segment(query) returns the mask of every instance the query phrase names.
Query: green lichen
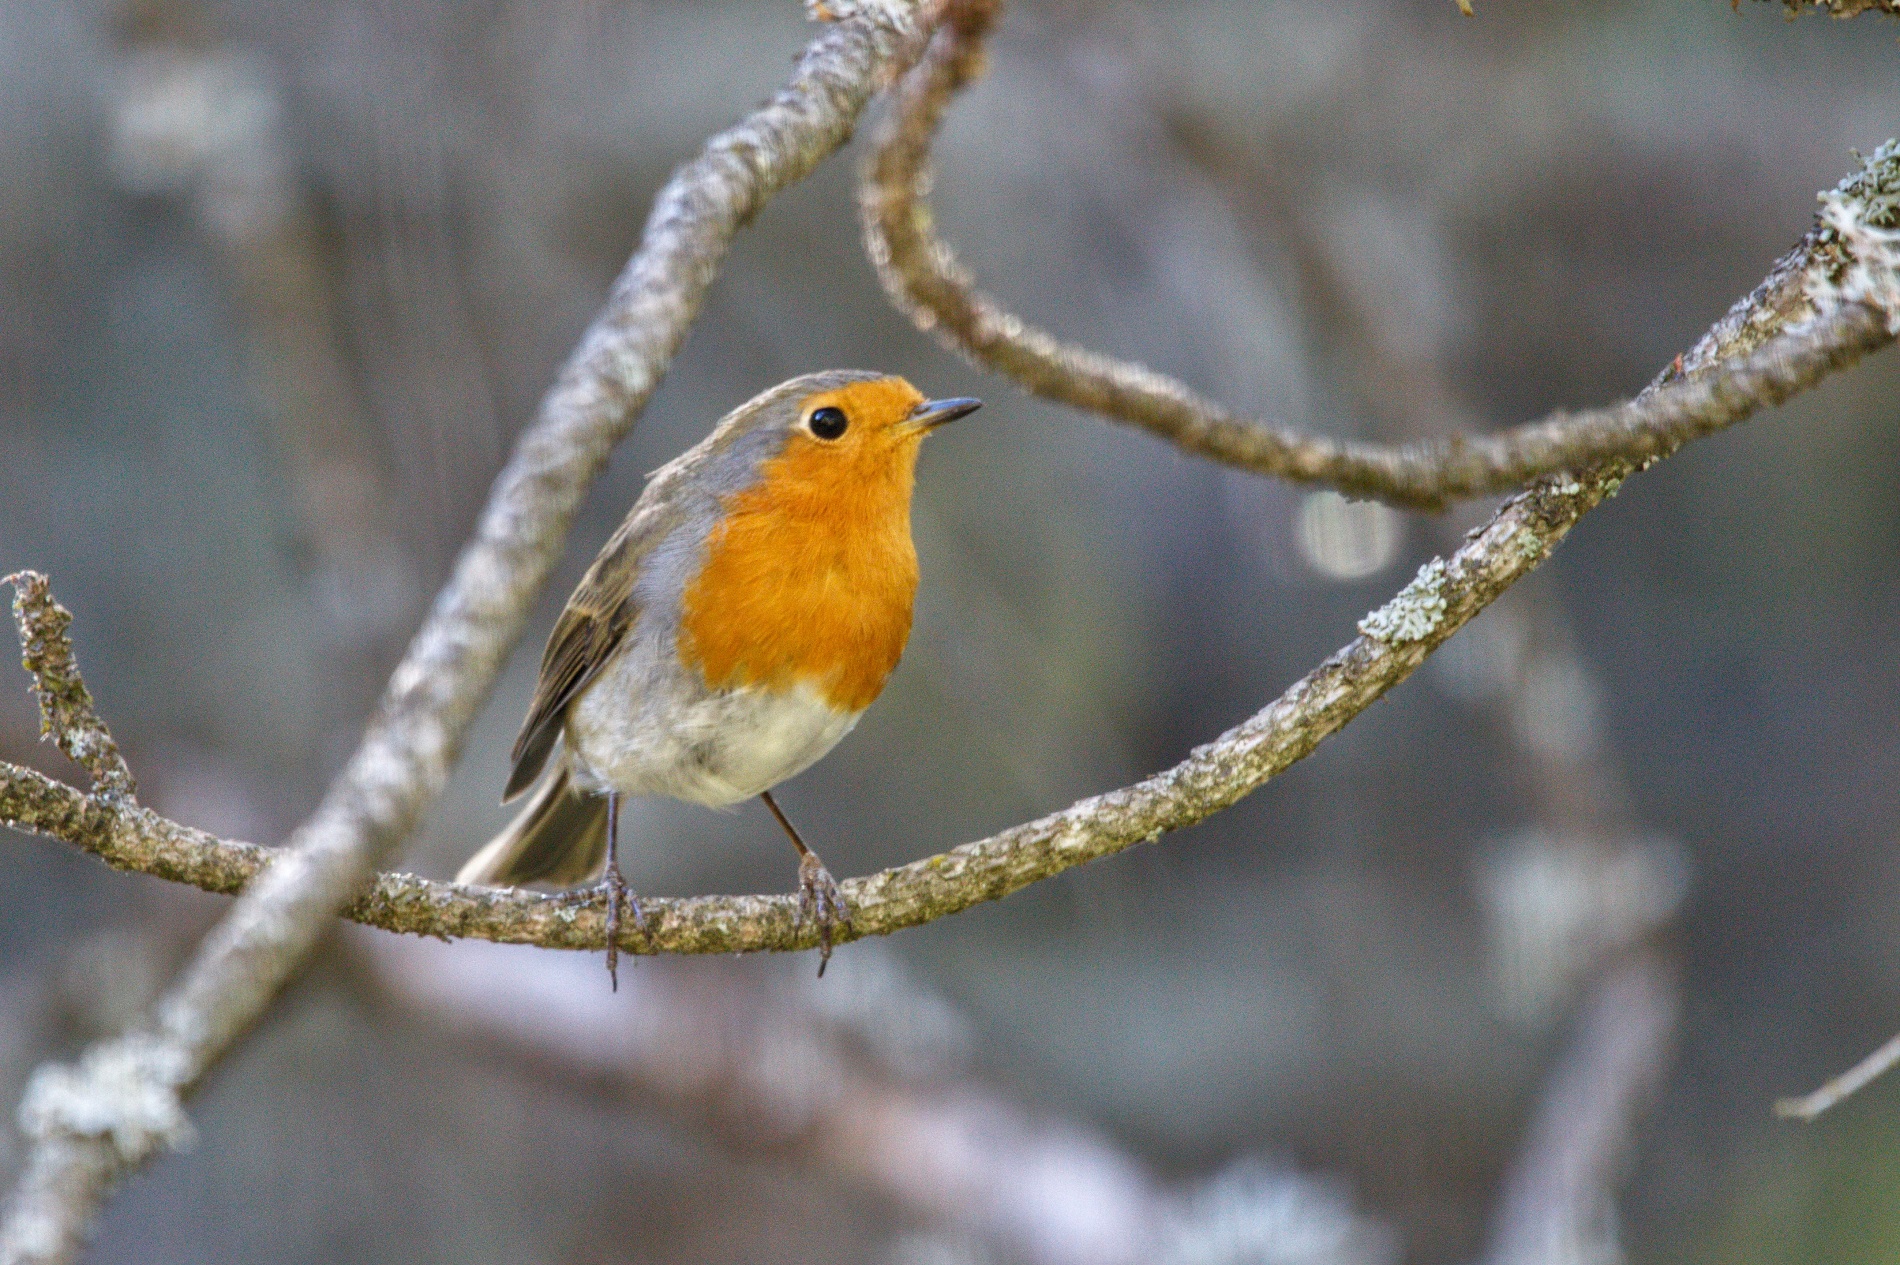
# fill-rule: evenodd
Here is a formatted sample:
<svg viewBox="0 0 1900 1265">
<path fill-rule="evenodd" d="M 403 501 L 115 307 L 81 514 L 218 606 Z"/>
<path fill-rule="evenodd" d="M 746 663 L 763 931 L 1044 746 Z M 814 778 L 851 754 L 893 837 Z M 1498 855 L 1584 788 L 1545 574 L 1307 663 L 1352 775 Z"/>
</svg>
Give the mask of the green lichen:
<svg viewBox="0 0 1900 1265">
<path fill-rule="evenodd" d="M 1863 206 L 1862 219 L 1872 226 L 1889 229 L 1900 228 L 1900 138 L 1887 140 L 1865 158 L 1856 151 L 1854 156 L 1862 162 L 1862 169 L 1844 179 L 1836 189 L 1817 196 L 1825 201 L 1830 193 L 1859 202 Z"/>
<path fill-rule="evenodd" d="M 95 790 L 130 800 L 136 795 L 136 785 L 115 743 L 102 722 L 77 667 L 69 635 L 73 616 L 52 596 L 46 576 L 32 571 L 22 571 L 0 578 L 0 583 L 14 588 L 13 613 L 22 649 L 22 665 L 33 678 L 33 691 L 39 707 L 42 739 L 51 739 L 61 751 L 91 774 Z"/>
<path fill-rule="evenodd" d="M 1359 621 L 1358 628 L 1362 634 L 1389 645 L 1395 646 L 1423 639 L 1435 631 L 1444 619 L 1448 605 L 1442 590 L 1447 574 L 1446 564 L 1442 558 L 1434 558 L 1422 567 L 1414 579 L 1391 600 Z"/>
<path fill-rule="evenodd" d="M 1816 252 L 1803 286 L 1816 317 L 1828 316 L 1851 304 L 1861 304 L 1882 314 L 1889 333 L 1900 336 L 1900 143 L 1890 139 L 1862 161 L 1862 169 L 1818 196 L 1821 205 L 1816 240 L 1831 249 Z"/>
</svg>

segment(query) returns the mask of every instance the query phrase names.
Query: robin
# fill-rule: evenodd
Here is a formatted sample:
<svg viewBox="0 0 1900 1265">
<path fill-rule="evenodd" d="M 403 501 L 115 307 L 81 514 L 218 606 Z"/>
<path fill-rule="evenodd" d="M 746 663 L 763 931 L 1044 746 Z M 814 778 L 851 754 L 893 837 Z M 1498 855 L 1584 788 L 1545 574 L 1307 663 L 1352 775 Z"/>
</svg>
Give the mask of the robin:
<svg viewBox="0 0 1900 1265">
<path fill-rule="evenodd" d="M 572 594 L 548 638 L 535 694 L 514 746 L 504 803 L 534 789 L 514 821 L 461 867 L 457 882 L 498 887 L 540 881 L 571 886 L 595 878 L 607 901 L 608 968 L 617 988 L 617 937 L 623 901 L 643 931 L 644 916 L 618 868 L 617 831 L 622 796 L 661 795 L 718 808 L 759 796 L 799 853 L 799 916 L 819 929 L 822 976 L 836 932 L 851 920 L 837 882 L 773 800 L 770 789 L 820 760 L 852 729 L 900 659 L 910 629 L 919 569 L 909 523 L 914 471 L 922 440 L 931 431 L 980 407 L 975 398 L 928 400 L 902 377 L 837 369 L 792 379 L 755 397 L 725 417 L 702 443 L 658 470 Z"/>
</svg>

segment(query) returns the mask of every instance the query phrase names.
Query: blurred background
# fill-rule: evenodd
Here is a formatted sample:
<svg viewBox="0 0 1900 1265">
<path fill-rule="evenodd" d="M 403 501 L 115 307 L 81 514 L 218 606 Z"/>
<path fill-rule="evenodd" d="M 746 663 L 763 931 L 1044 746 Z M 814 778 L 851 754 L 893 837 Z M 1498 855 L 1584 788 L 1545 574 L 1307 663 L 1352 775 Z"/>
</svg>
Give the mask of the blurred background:
<svg viewBox="0 0 1900 1265">
<path fill-rule="evenodd" d="M 1772 1099 L 1812 1088 L 1900 1028 L 1899 361 L 1890 353 L 1629 483 L 1543 569 L 1289 776 L 1203 826 L 924 929 L 843 949 L 820 984 L 813 959 L 640 961 L 611 996 L 596 957 L 410 941 L 348 927 L 194 1101 L 198 1146 L 153 1165 L 110 1204 L 96 1262 L 871 1262 L 879 1265 L 1890 1261 L 1900 1249 L 1900 1082 L 1883 1082 L 1810 1127 L 1770 1118 Z M 315 804 L 447 568 L 513 438 L 634 244 L 651 196 L 673 166 L 780 84 L 809 31 L 794 0 L 0 0 L 0 566 L 49 572 L 95 694 L 156 811 L 219 833 L 274 844 Z M 1020 0 L 1005 13 L 988 77 L 951 109 L 935 195 L 945 232 L 999 297 L 1062 335 L 1167 370 L 1238 409 L 1326 433 L 1400 440 L 1629 396 L 1763 276 L 1855 159 L 1900 129 L 1893 24 L 1798 20 L 1759 2 L 1484 3 L 1466 20 L 1450 1 Z M 444 878 L 501 823 L 506 754 L 558 604 L 652 470 L 763 386 L 821 366 L 877 367 L 989 406 L 929 445 L 915 512 L 925 582 L 906 662 L 852 738 L 780 797 L 841 876 L 909 860 L 1130 781 L 1244 718 L 1352 636 L 1355 621 L 1490 509 L 1412 517 L 1218 470 L 1143 436 L 1033 401 L 940 351 L 887 307 L 860 252 L 851 183 L 859 146 L 774 203 L 739 240 L 679 361 L 600 485 L 444 800 L 399 865 Z M 11 836 L 0 869 L 0 1097 L 12 1103 L 29 1068 L 131 1020 L 227 902 L 107 869 L 58 843 Z M 633 886 L 649 893 L 789 890 L 794 859 L 766 815 L 643 803 L 626 818 Z M 75 778 L 37 732 L 24 676 L 0 687 L 0 756 Z"/>
</svg>

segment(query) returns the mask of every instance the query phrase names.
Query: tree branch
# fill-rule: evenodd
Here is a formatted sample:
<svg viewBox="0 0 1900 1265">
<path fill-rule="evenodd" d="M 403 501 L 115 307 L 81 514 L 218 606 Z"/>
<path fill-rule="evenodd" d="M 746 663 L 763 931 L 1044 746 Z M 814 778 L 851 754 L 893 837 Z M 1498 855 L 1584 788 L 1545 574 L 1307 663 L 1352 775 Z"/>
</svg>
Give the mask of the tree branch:
<svg viewBox="0 0 1900 1265">
<path fill-rule="evenodd" d="M 982 72 L 985 39 L 1000 7 L 999 0 L 963 0 L 952 6 L 922 60 L 901 82 L 861 175 L 860 204 L 867 251 L 892 302 L 945 346 L 1039 396 L 1146 429 L 1197 455 L 1294 482 L 1329 486 L 1349 495 L 1423 509 L 1439 509 L 1456 500 L 1518 489 L 1538 477 L 1619 457 L 1637 463 L 1663 454 L 1726 422 L 1671 410 L 1666 395 L 1653 400 L 1654 411 L 1630 407 L 1557 414 L 1497 435 L 1463 436 L 1396 446 L 1306 436 L 1274 424 L 1242 419 L 1166 375 L 1062 341 L 1011 313 L 981 289 L 935 229 L 928 194 L 933 184 L 928 151 L 950 99 Z M 1823 246 L 1811 234 L 1788 259 L 1806 269 Z"/>
<path fill-rule="evenodd" d="M 1851 18 L 1863 12 L 1883 12 L 1890 15 L 1900 15 L 1900 0 L 1779 0 L 1788 11 L 1790 18 L 1797 16 L 1805 10 L 1816 9 L 1826 10 L 1831 16 L 1838 18 Z"/>
<path fill-rule="evenodd" d="M 593 964 L 558 956 L 445 945 L 367 934 L 351 938 L 386 1005 L 405 1018 L 439 1025 L 443 1042 L 479 1041 L 567 1084 L 579 1080 L 710 1137 L 731 1155 L 802 1167 L 844 1188 L 880 1199 L 916 1228 L 964 1248 L 945 1259 L 1037 1265 L 1117 1265 L 1201 1261 L 1293 1261 L 1385 1265 L 1398 1259 L 1395 1237 L 1379 1222 L 1358 1213 L 1334 1182 L 1246 1156 L 1204 1180 L 1167 1180 L 1090 1122 L 1027 1107 L 984 1076 L 962 1014 L 880 946 L 864 946 L 819 981 L 808 971 L 773 969 L 694 971 L 664 960 L 629 976 L 611 1005 Z"/>
<path fill-rule="evenodd" d="M 731 236 L 776 190 L 804 174 L 841 141 L 876 85 L 921 50 L 928 16 L 900 0 L 863 0 L 805 51 L 790 87 L 680 170 L 658 198 L 641 247 L 520 442 L 456 571 L 396 674 L 365 740 L 314 816 L 281 852 L 223 841 L 167 822 L 103 787 L 87 795 L 22 769 L 0 768 L 0 817 L 93 849 L 113 863 L 244 895 L 138 1034 L 90 1049 L 75 1068 L 41 1068 L 20 1113 L 36 1144 L 0 1237 L 0 1262 L 69 1260 L 109 1188 L 129 1169 L 187 1131 L 179 1099 L 256 1019 L 338 911 L 404 931 L 599 949 L 604 941 L 600 910 L 526 893 L 481 891 L 372 872 L 438 793 L 468 728 L 556 555 L 583 490 L 649 394 L 695 313 Z M 1583 415 L 1632 444 L 1584 473 L 1552 477 L 1510 499 L 1449 558 L 1435 559 L 1394 600 L 1361 621 L 1361 635 L 1258 714 L 1160 774 L 978 842 L 845 884 L 857 934 L 881 934 L 935 919 L 1202 819 L 1259 788 L 1398 683 L 1476 612 L 1545 559 L 1577 520 L 1636 471 L 1687 441 L 1779 401 L 1890 341 L 1900 320 L 1900 233 L 1891 232 L 1900 158 L 1891 144 L 1830 196 L 1818 229 L 1660 381 L 1628 404 Z M 648 902 L 655 950 L 713 952 L 811 947 L 812 933 L 794 930 L 791 898 L 752 896 Z M 639 953 L 650 947 L 631 931 L 622 948 Z"/>
<path fill-rule="evenodd" d="M 71 1260 L 104 1198 L 118 1178 L 178 1134 L 141 1125 L 138 1102 L 177 1102 L 257 1019 L 332 921 L 437 797 L 481 703 L 524 624 L 531 601 L 554 565 L 585 490 L 644 405 L 694 318 L 734 233 L 778 191 L 801 178 L 847 139 L 864 104 L 919 54 L 936 9 L 917 0 L 864 0 L 832 6 L 838 19 L 806 47 L 786 88 L 679 169 L 657 197 L 640 246 L 503 469 L 472 538 L 393 677 L 367 734 L 315 813 L 256 875 L 137 1035 L 89 1050 L 77 1069 L 42 1068 L 21 1111 L 35 1144 L 0 1231 L 0 1262 Z M 154 820 L 141 810 L 95 794 L 80 817 L 92 823 Z M 78 808 L 54 799 L 39 806 L 55 813 Z M 117 1104 L 102 1114 L 87 1103 Z"/>
</svg>

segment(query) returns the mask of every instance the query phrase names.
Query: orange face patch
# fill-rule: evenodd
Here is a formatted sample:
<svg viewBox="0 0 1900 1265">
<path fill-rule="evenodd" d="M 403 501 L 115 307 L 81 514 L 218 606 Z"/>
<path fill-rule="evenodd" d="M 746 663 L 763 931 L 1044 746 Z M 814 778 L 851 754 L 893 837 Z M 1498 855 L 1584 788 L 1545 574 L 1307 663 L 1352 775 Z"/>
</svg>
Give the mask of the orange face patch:
<svg viewBox="0 0 1900 1265">
<path fill-rule="evenodd" d="M 810 396 L 800 406 L 800 414 L 807 417 L 818 409 L 829 406 L 842 408 L 853 424 L 866 436 L 888 431 L 906 418 L 926 398 L 902 377 L 890 377 L 869 382 L 852 383 L 844 387 Z"/>
<path fill-rule="evenodd" d="M 759 483 L 724 500 L 725 516 L 709 537 L 703 569 L 682 597 L 681 660 L 717 689 L 752 687 L 787 689 L 806 683 L 839 710 L 858 712 L 874 700 L 903 653 L 919 574 L 910 526 L 910 505 L 921 432 L 902 424 L 924 397 L 901 378 L 887 378 L 814 395 L 800 404 L 799 423 L 780 454 L 764 465 Z M 822 440 L 803 427 L 816 409 L 842 409 L 848 425 L 836 439 Z"/>
</svg>

